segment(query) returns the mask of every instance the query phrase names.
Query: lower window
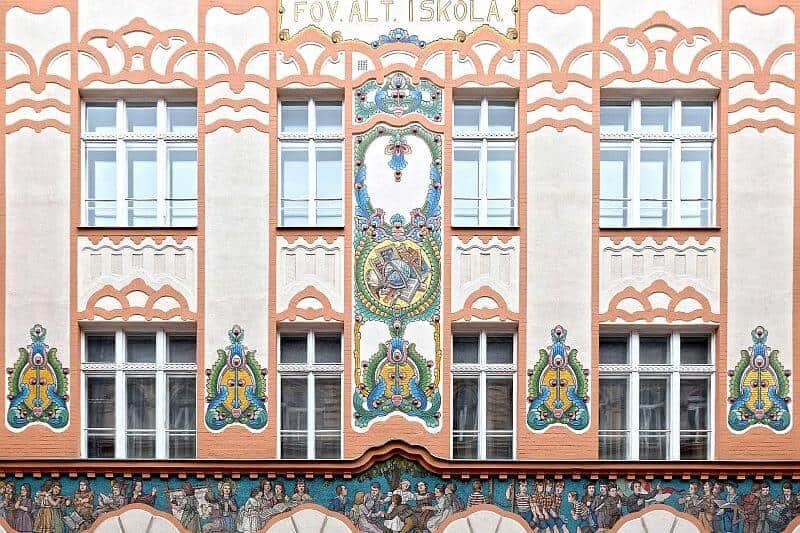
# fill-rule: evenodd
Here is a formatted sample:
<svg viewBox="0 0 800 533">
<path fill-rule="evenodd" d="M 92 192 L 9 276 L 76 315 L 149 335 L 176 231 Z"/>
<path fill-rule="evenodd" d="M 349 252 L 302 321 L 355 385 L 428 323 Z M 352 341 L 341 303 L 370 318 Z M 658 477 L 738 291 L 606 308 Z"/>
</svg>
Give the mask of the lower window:
<svg viewBox="0 0 800 533">
<path fill-rule="evenodd" d="M 656 333 L 633 332 L 626 334 L 601 335 L 600 344 L 599 419 L 599 454 L 601 459 L 616 460 L 705 460 L 711 457 L 712 430 L 711 421 L 713 374 L 712 336 L 708 334 L 674 332 Z"/>
<path fill-rule="evenodd" d="M 84 382 L 85 402 L 84 427 L 86 458 L 120 458 L 141 459 L 164 458 L 194 458 L 196 435 L 196 339 L 194 333 L 158 331 L 135 332 L 122 330 L 84 333 L 82 370 Z"/>
</svg>

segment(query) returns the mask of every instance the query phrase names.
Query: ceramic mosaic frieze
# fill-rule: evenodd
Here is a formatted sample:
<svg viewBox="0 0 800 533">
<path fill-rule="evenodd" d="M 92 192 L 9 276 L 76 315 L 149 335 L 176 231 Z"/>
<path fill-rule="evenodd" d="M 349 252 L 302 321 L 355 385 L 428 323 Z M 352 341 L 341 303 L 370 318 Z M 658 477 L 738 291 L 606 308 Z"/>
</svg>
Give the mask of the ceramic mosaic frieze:
<svg viewBox="0 0 800 533">
<path fill-rule="evenodd" d="M 785 431 L 792 421 L 788 405 L 790 401 L 789 392 L 789 378 L 791 371 L 783 368 L 779 356 L 779 350 L 767 346 L 768 331 L 762 326 L 758 326 L 751 332 L 752 346 L 740 351 L 740 360 L 734 369 L 728 372 L 730 379 L 728 424 L 734 431 L 743 431 L 754 426 L 762 425 L 777 431 Z"/>
<path fill-rule="evenodd" d="M 791 520 L 800 514 L 800 482 L 744 479 L 735 482 L 712 479 L 595 479 L 571 477 L 519 480 L 513 475 L 479 479 L 443 478 L 422 468 L 418 463 L 397 457 L 375 465 L 363 473 L 346 478 L 263 476 L 215 479 L 189 476 L 142 479 L 134 475 L 130 478 L 8 477 L 0 479 L 0 516 L 18 531 L 62 532 L 87 530 L 106 515 L 134 502 L 174 516 L 188 532 L 256 533 L 271 519 L 306 503 L 316 503 L 354 523 L 357 531 L 368 533 L 399 531 L 430 533 L 443 530 L 439 525 L 452 516 L 482 503 L 519 515 L 534 531 L 568 533 L 609 530 L 626 515 L 642 511 L 659 503 L 694 517 L 708 531 L 740 533 L 750 531 L 783 532 Z"/>
<path fill-rule="evenodd" d="M 206 425 L 213 430 L 220 430 L 231 424 L 242 424 L 253 430 L 260 430 L 266 426 L 268 418 L 266 403 L 266 370 L 261 368 L 255 357 L 255 350 L 251 350 L 243 344 L 244 338 L 244 329 L 235 324 L 228 333 L 230 344 L 223 349 L 217 350 L 218 358 L 213 367 L 207 370 L 207 398 L 208 404 L 205 417 Z"/>
<path fill-rule="evenodd" d="M 589 425 L 588 394 L 588 370 L 584 370 L 578 358 L 578 350 L 566 345 L 567 330 L 558 324 L 550 331 L 552 344 L 545 349 L 539 349 L 539 359 L 529 374 L 528 408 L 527 422 L 530 428 L 536 430 L 543 430 L 554 424 L 566 426 L 577 431 L 585 429 Z"/>
<path fill-rule="evenodd" d="M 440 385 L 441 362 L 440 315 L 441 283 L 441 137 L 415 124 L 399 128 L 380 125 L 355 139 L 355 185 L 354 283 L 355 287 L 354 359 L 357 372 L 353 402 L 355 427 L 362 428 L 378 418 L 397 413 L 421 420 L 431 429 L 439 426 L 441 400 Z M 361 333 L 368 331 L 382 331 L 385 337 L 368 346 Z M 408 334 L 411 328 L 425 339 Z M 430 352 L 421 349 L 421 340 Z M 427 324 L 422 328 L 417 327 L 420 322 Z"/>
<path fill-rule="evenodd" d="M 8 394 L 9 402 L 7 421 L 11 428 L 20 429 L 34 423 L 43 423 L 56 430 L 66 428 L 69 421 L 68 396 L 68 369 L 63 368 L 57 354 L 57 349 L 45 343 L 47 331 L 41 324 L 36 324 L 29 331 L 31 343 L 25 347 L 19 348 L 19 357 L 13 367 L 8 367 Z"/>
<path fill-rule="evenodd" d="M 385 77 L 382 83 L 372 80 L 368 81 L 356 90 L 354 101 L 354 118 L 357 123 L 366 122 L 376 115 L 383 114 L 400 117 L 417 112 L 433 122 L 442 122 L 442 90 L 430 81 L 422 78 L 419 83 L 414 83 L 408 74 L 397 72 Z"/>
</svg>

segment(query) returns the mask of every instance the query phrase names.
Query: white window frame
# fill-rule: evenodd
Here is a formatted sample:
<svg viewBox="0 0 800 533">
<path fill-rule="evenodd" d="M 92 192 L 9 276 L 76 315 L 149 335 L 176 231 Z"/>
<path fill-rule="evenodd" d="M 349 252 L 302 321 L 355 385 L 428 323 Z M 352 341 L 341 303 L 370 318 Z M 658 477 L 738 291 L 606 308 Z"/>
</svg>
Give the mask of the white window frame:
<svg viewBox="0 0 800 533">
<path fill-rule="evenodd" d="M 278 334 L 277 353 L 278 366 L 277 405 L 278 428 L 277 435 L 277 457 L 282 458 L 281 440 L 284 433 L 306 433 L 307 459 L 316 459 L 316 424 L 315 383 L 317 378 L 338 378 L 340 382 L 340 400 L 339 459 L 343 458 L 343 437 L 345 409 L 343 379 L 344 366 L 343 362 L 344 352 L 344 341 L 342 331 L 317 327 L 309 329 L 298 330 L 292 329 L 285 329 Z M 284 377 L 296 378 L 305 376 L 307 380 L 307 418 L 305 431 L 283 430 L 282 418 L 282 403 L 281 399 L 282 381 Z M 281 363 L 281 335 L 296 336 L 303 334 L 307 335 L 306 344 L 306 363 Z M 318 363 L 314 360 L 315 354 L 315 336 L 319 335 L 338 335 L 340 339 L 340 363 Z"/>
<path fill-rule="evenodd" d="M 111 227 L 197 227 L 197 218 L 198 198 L 190 199 L 174 199 L 169 196 L 169 160 L 168 155 L 170 149 L 193 149 L 197 156 L 197 130 L 190 132 L 169 132 L 168 106 L 196 106 L 196 102 L 185 99 L 168 100 L 162 97 L 146 99 L 123 98 L 81 100 L 81 139 L 82 143 L 81 156 L 82 179 L 81 196 L 81 225 L 89 227 L 105 227 L 89 225 L 88 208 L 89 173 L 87 152 L 94 147 L 114 148 L 116 155 L 116 221 Z M 127 153 L 128 149 L 142 146 L 154 146 L 156 150 L 157 180 L 156 211 L 156 223 L 148 225 L 133 226 L 128 223 L 128 166 Z M 116 107 L 116 131 L 112 133 L 87 132 L 87 105 L 113 103 Z M 127 131 L 127 105 L 151 104 L 156 103 L 156 131 L 147 133 Z M 183 202 L 192 203 L 195 211 L 195 223 L 182 225 L 172 222 L 171 209 L 182 209 Z M 178 206 L 171 206 L 170 202 L 178 202 Z M 198 159 L 198 170 L 201 163 Z"/>
<path fill-rule="evenodd" d="M 336 101 L 332 98 L 296 97 L 289 95 L 279 99 L 278 117 L 282 117 L 282 109 L 284 102 L 305 102 L 307 106 L 307 116 L 308 130 L 304 132 L 282 132 L 282 118 L 279 118 L 278 139 L 278 226 L 288 228 L 301 227 L 343 227 L 345 218 L 344 209 L 344 165 L 345 161 L 344 146 L 344 107 L 342 103 L 342 130 L 337 132 L 317 131 L 316 122 L 316 103 Z M 293 225 L 284 223 L 283 208 L 284 199 L 283 194 L 282 158 L 284 146 L 291 147 L 295 150 L 301 150 L 306 147 L 308 154 L 308 207 L 306 224 Z M 317 198 L 317 148 L 325 145 L 338 146 L 342 155 L 341 197 L 339 198 L 341 211 L 341 220 L 339 224 L 331 225 L 318 223 L 317 200 L 331 201 L 336 199 L 323 199 Z"/>
<path fill-rule="evenodd" d="M 88 459 L 88 434 L 92 428 L 86 426 L 88 418 L 87 407 L 87 377 L 113 377 L 115 385 L 115 459 L 127 459 L 127 377 L 155 377 L 156 391 L 156 423 L 155 432 L 156 440 L 155 459 L 169 459 L 169 436 L 171 432 L 168 426 L 168 377 L 190 377 L 195 379 L 195 387 L 199 386 L 196 363 L 167 363 L 168 336 L 196 336 L 196 331 L 183 328 L 133 328 L 104 327 L 81 331 L 81 397 L 82 423 L 81 456 Z M 156 363 L 135 363 L 126 361 L 126 338 L 128 334 L 133 335 L 156 335 Z M 111 363 L 100 363 L 88 362 L 86 337 L 93 335 L 113 335 L 115 339 L 115 361 Z M 193 432 L 181 430 L 174 433 L 187 434 L 194 433 L 196 454 L 197 426 Z"/>
<path fill-rule="evenodd" d="M 621 226 L 600 226 L 611 228 L 636 228 L 640 227 L 653 228 L 713 228 L 716 222 L 717 176 L 717 122 L 716 99 L 705 97 L 644 98 L 637 96 L 632 98 L 622 99 L 603 99 L 601 106 L 630 105 L 630 110 L 628 131 L 600 131 L 600 150 L 627 148 L 628 154 L 628 190 L 625 199 L 609 198 L 600 198 L 601 202 L 623 200 L 628 202 L 628 223 Z M 681 182 L 680 175 L 682 148 L 695 145 L 711 147 L 710 176 L 710 208 L 708 225 L 693 226 L 682 224 L 681 219 Z M 640 185 L 641 181 L 640 166 L 642 147 L 660 146 L 669 146 L 671 150 L 668 204 L 668 224 L 661 226 L 642 226 L 640 214 Z M 685 101 L 687 105 L 698 103 L 708 104 L 711 109 L 711 128 L 709 132 L 682 132 L 682 106 Z M 641 107 L 654 104 L 671 105 L 670 132 L 653 132 L 643 130 L 641 126 Z"/>
<path fill-rule="evenodd" d="M 639 394 L 640 378 L 668 378 L 667 409 L 667 453 L 664 460 L 688 460 L 680 458 L 680 439 L 682 431 L 680 427 L 680 383 L 682 377 L 693 378 L 706 378 L 709 382 L 707 414 L 708 426 L 708 460 L 715 457 L 714 442 L 715 428 L 716 380 L 716 332 L 705 329 L 700 330 L 692 329 L 636 329 L 624 331 L 611 329 L 611 331 L 602 330 L 601 337 L 620 337 L 627 336 L 627 364 L 599 364 L 599 379 L 614 378 L 627 378 L 627 396 L 626 400 L 627 424 L 627 447 L 628 455 L 625 460 L 639 461 Z M 639 364 L 639 339 L 643 336 L 669 336 L 668 362 L 664 364 Z M 680 363 L 681 336 L 695 336 L 703 335 L 708 337 L 709 347 L 709 364 L 690 365 Z M 694 435 L 699 431 L 686 431 Z M 598 429 L 598 434 L 602 436 L 602 430 Z"/>
<path fill-rule="evenodd" d="M 461 147 L 480 150 L 479 167 L 479 198 L 456 198 L 453 186 L 452 201 L 460 199 L 478 200 L 478 227 L 518 227 L 519 196 L 518 192 L 519 168 L 518 135 L 519 135 L 518 100 L 506 97 L 491 97 L 485 96 L 480 99 L 480 121 L 478 130 L 453 128 L 453 146 L 451 164 L 451 168 L 455 168 L 455 150 Z M 512 221 L 510 225 L 502 224 L 490 224 L 488 218 L 488 153 L 490 145 L 494 147 L 513 148 L 514 154 L 514 174 L 512 178 L 512 195 L 510 199 L 512 203 Z M 514 130 L 510 132 L 494 131 L 489 128 L 489 102 L 499 102 L 514 103 Z M 478 98 L 465 97 L 454 98 L 453 111 L 462 102 L 477 102 Z M 455 212 L 451 216 L 451 225 L 455 227 L 471 227 L 455 223 Z"/>
<path fill-rule="evenodd" d="M 452 360 L 450 382 L 450 412 L 455 413 L 454 379 L 459 378 L 478 378 L 479 393 L 478 398 L 478 403 L 481 408 L 478 413 L 478 458 L 464 460 L 486 460 L 487 437 L 490 433 L 486 428 L 486 400 L 487 378 L 497 377 L 510 378 L 512 382 L 512 391 L 513 405 L 511 410 L 512 426 L 511 434 L 512 446 L 512 455 L 510 460 L 516 459 L 517 455 L 516 439 L 517 431 L 517 419 L 515 415 L 517 406 L 517 355 L 518 341 L 517 332 L 505 329 L 479 328 L 481 329 L 459 329 L 452 332 L 450 351 Z M 487 338 L 491 336 L 508 336 L 512 338 L 512 364 L 487 364 Z M 478 363 L 455 363 L 454 338 L 460 336 L 475 336 L 479 336 Z M 450 457 L 455 460 L 453 442 L 456 436 L 454 416 L 450 416 Z M 503 434 L 506 432 L 498 431 L 492 433 Z"/>
</svg>

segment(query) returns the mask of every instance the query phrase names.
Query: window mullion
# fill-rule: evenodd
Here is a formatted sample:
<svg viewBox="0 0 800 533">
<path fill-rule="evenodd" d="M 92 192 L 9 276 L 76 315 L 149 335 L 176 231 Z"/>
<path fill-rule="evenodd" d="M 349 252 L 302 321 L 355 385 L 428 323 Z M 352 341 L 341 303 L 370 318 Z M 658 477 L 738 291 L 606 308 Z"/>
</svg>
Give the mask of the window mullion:
<svg viewBox="0 0 800 533">
<path fill-rule="evenodd" d="M 629 448 L 628 459 L 633 460 L 639 460 L 639 370 L 639 336 L 638 331 L 633 331 L 630 337 L 629 344 L 630 353 L 629 357 L 633 370 L 630 375 L 629 384 L 628 426 L 629 432 Z"/>
<path fill-rule="evenodd" d="M 121 330 L 117 330 L 115 334 L 115 360 L 116 364 L 115 377 L 115 420 L 116 424 L 115 441 L 115 458 L 127 458 L 127 408 L 126 391 L 125 374 L 122 369 L 126 356 L 125 333 Z"/>
<path fill-rule="evenodd" d="M 166 207 L 167 185 L 168 170 L 167 153 L 167 144 L 164 138 L 167 128 L 167 109 L 165 99 L 159 99 L 157 103 L 156 130 L 157 165 L 157 191 L 156 195 L 157 219 L 159 225 L 166 225 Z"/>
<path fill-rule="evenodd" d="M 124 137 L 126 133 L 127 125 L 125 105 L 124 100 L 117 100 L 116 113 L 116 128 L 117 132 L 116 147 L 116 201 L 116 226 L 127 226 L 127 207 L 125 199 L 127 195 L 127 161 L 126 144 Z"/>
<path fill-rule="evenodd" d="M 481 142 L 479 169 L 479 185 L 480 189 L 479 212 L 479 222 L 482 227 L 488 225 L 488 140 L 484 137 Z"/>
<path fill-rule="evenodd" d="M 668 459 L 675 460 L 680 460 L 680 365 L 680 335 L 676 332 L 672 332 L 670 339 L 670 360 L 672 367 L 670 383 L 670 396 L 668 399 L 669 411 L 667 423 L 668 431 Z"/>
<path fill-rule="evenodd" d="M 672 200 L 671 225 L 676 226 L 681 225 L 681 171 L 682 147 L 680 138 L 677 138 L 672 141 L 671 167 L 671 190 Z"/>
<path fill-rule="evenodd" d="M 156 332 L 156 411 L 155 415 L 156 427 L 156 458 L 166 458 L 168 454 L 167 437 L 166 433 L 167 427 L 167 411 L 170 407 L 168 404 L 167 383 L 166 375 L 164 369 L 167 357 L 166 358 L 167 341 L 165 331 L 161 329 Z"/>
<path fill-rule="evenodd" d="M 317 178 L 316 174 L 317 170 L 316 165 L 316 161 L 317 157 L 316 152 L 316 142 L 313 138 L 308 140 L 308 154 L 309 166 L 308 177 L 309 181 L 308 186 L 309 195 L 308 200 L 308 208 L 307 223 L 310 225 L 317 225 L 317 218 L 316 201 L 317 193 L 316 188 Z"/>
<path fill-rule="evenodd" d="M 487 441 L 486 426 L 487 411 L 488 407 L 486 399 L 486 375 L 485 366 L 483 366 L 479 376 L 479 397 L 478 420 L 478 430 L 479 434 L 478 443 L 478 459 L 482 460 L 486 458 Z"/>
<path fill-rule="evenodd" d="M 315 441 L 315 434 L 316 430 L 315 425 L 315 378 L 313 370 L 307 377 L 307 427 L 308 431 L 307 436 L 307 458 L 312 459 L 316 458 Z"/>
</svg>

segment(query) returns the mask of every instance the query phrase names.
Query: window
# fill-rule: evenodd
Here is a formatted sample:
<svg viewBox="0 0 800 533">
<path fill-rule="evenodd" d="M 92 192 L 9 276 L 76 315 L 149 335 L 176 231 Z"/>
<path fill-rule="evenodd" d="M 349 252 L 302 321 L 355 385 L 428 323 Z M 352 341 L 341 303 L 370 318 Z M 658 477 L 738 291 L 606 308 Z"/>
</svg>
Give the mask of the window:
<svg viewBox="0 0 800 533">
<path fill-rule="evenodd" d="M 196 338 L 194 333 L 160 329 L 139 331 L 117 330 L 83 331 L 83 351 L 82 374 L 85 394 L 84 411 L 84 434 L 85 458 L 195 458 L 196 433 Z"/>
<path fill-rule="evenodd" d="M 340 332 L 312 331 L 298 332 L 281 332 L 279 343 L 279 364 L 280 434 L 279 441 L 280 457 L 284 459 L 340 459 L 342 454 L 342 341 Z"/>
<path fill-rule="evenodd" d="M 280 225 L 285 226 L 343 226 L 343 118 L 341 101 L 308 100 L 281 100 L 280 108 Z"/>
<path fill-rule="evenodd" d="M 599 436 L 600 458 L 614 460 L 705 460 L 712 457 L 713 376 L 714 372 L 713 336 L 705 333 L 636 331 L 625 334 L 603 334 L 600 339 Z"/>
<path fill-rule="evenodd" d="M 516 101 L 484 99 L 480 100 L 456 100 L 454 107 L 453 186 L 453 206 L 452 225 L 457 226 L 512 226 L 516 225 L 517 151 Z"/>
<path fill-rule="evenodd" d="M 84 193 L 83 223 L 89 226 L 195 226 L 197 222 L 197 112 L 195 103 L 168 102 L 162 99 L 145 102 L 133 102 L 119 99 L 113 102 L 85 102 L 83 107 Z"/>
<path fill-rule="evenodd" d="M 601 106 L 600 227 L 708 227 L 714 223 L 714 158 L 715 126 L 711 103 L 691 100 L 653 101 L 636 98 L 626 102 L 604 102 Z"/>
<path fill-rule="evenodd" d="M 514 334 L 480 331 L 458 333 L 453 335 L 453 393 L 453 429 L 452 454 L 454 459 L 513 459 L 516 357 L 515 359 L 515 338 Z"/>
</svg>

